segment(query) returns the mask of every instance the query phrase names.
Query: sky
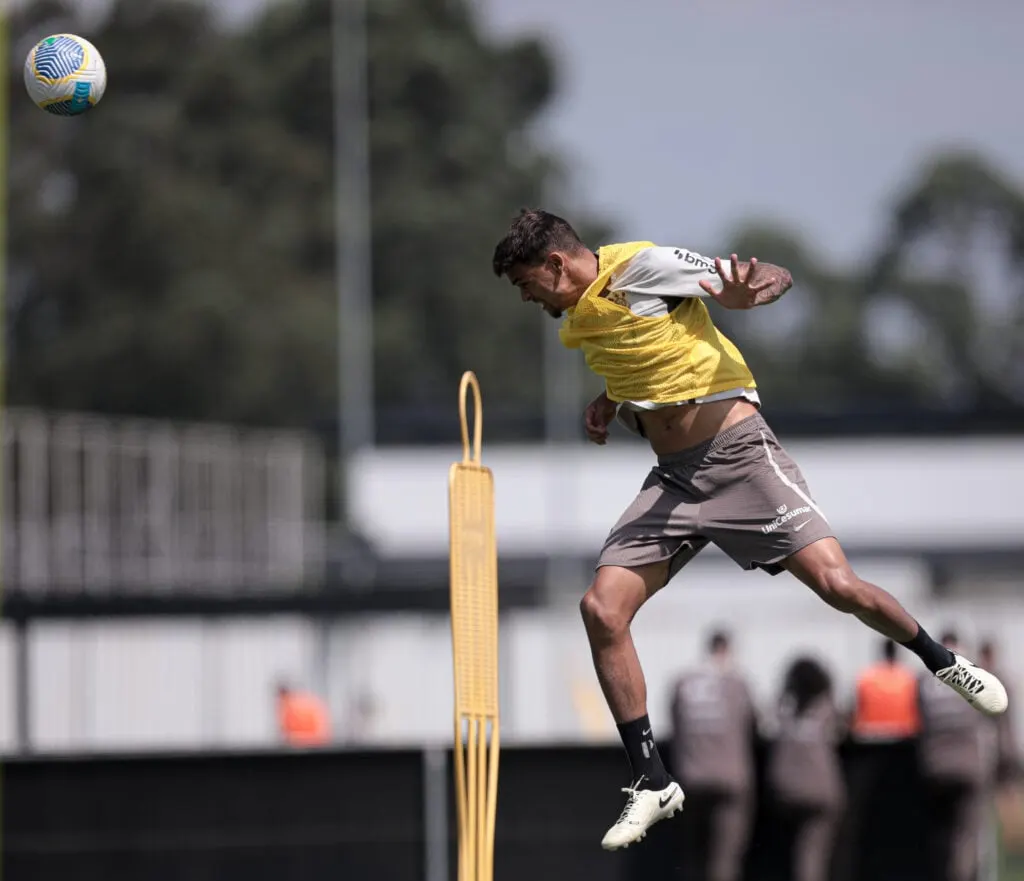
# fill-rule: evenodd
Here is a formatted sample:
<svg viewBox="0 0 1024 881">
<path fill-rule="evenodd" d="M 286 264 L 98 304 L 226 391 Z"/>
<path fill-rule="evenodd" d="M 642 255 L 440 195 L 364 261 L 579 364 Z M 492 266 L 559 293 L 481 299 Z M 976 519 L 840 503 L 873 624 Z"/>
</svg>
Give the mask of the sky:
<svg viewBox="0 0 1024 881">
<path fill-rule="evenodd" d="M 1024 117 L 1017 94 L 1024 77 L 1019 35 L 1024 32 L 1024 5 L 1011 0 L 857 0 L 629 0 L 475 0 L 483 23 L 496 39 L 527 33 L 543 36 L 556 54 L 560 93 L 543 120 L 542 135 L 573 159 L 572 201 L 609 216 L 623 237 L 728 252 L 730 231 L 751 216 L 781 223 L 803 234 L 826 258 L 848 265 L 867 255 L 883 233 L 891 206 L 924 163 L 943 148 L 975 148 L 1013 178 L 1024 182 Z M 263 0 L 216 0 L 230 18 L 247 14 Z"/>
<path fill-rule="evenodd" d="M 970 4 L 945 0 L 860 0 L 853 2 L 797 0 L 632 0 L 627 4 L 601 0 L 479 0 L 491 29 L 498 34 L 536 32 L 553 41 L 562 72 L 562 91 L 545 124 L 548 135 L 580 160 L 574 185 L 578 197 L 622 223 L 625 236 L 683 245 L 727 244 L 730 231 L 743 218 L 755 215 L 786 224 L 805 234 L 828 257 L 848 265 L 867 253 L 882 233 L 891 205 L 922 164 L 942 148 L 975 148 L 1017 180 L 1024 179 L 1024 119 L 1017 96 L 1024 71 L 1018 36 L 1024 31 L 1024 5 L 1008 0 L 983 0 Z"/>
</svg>

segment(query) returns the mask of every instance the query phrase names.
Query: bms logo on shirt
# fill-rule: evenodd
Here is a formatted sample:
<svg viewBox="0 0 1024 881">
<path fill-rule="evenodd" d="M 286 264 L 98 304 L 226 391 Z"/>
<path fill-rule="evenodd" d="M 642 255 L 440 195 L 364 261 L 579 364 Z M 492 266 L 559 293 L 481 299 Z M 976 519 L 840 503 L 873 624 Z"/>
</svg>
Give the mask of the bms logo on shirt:
<svg viewBox="0 0 1024 881">
<path fill-rule="evenodd" d="M 682 249 L 675 249 L 674 253 L 677 259 L 681 260 L 688 264 L 693 265 L 705 270 L 715 272 L 714 262 L 698 254 Z"/>
</svg>

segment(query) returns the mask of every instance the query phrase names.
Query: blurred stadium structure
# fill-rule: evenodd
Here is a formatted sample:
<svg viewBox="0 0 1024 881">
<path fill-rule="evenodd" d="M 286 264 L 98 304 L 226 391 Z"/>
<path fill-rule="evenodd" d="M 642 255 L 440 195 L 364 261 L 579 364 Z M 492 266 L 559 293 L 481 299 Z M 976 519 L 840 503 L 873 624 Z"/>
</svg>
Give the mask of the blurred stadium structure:
<svg viewBox="0 0 1024 881">
<path fill-rule="evenodd" d="M 277 740 L 268 696 L 282 671 L 301 681 L 326 684 L 341 741 L 402 745 L 447 742 L 450 725 L 450 636 L 444 614 L 447 585 L 446 467 L 457 447 L 379 448 L 356 457 L 347 478 L 368 577 L 354 583 L 324 557 L 332 526 L 323 517 L 323 452 L 312 438 L 296 432 L 257 432 L 14 411 L 7 415 L 6 612 L 40 621 L 26 632 L 33 750 L 271 745 Z M 1011 488 L 1024 477 L 1024 448 L 1013 438 L 794 441 L 790 446 L 863 576 L 891 588 L 936 628 L 952 620 L 969 638 L 992 635 L 1011 674 L 1024 670 L 1024 654 L 1014 637 L 1024 625 L 1016 584 L 1024 515 Z M 612 458 L 596 447 L 494 446 L 485 455 L 495 474 L 503 604 L 504 740 L 511 743 L 611 740 L 616 734 L 600 700 L 575 608 L 595 548 L 646 472 L 650 456 L 640 444 L 622 446 Z M 636 622 L 652 696 L 664 695 L 682 660 L 694 656 L 708 627 L 726 619 L 738 635 L 759 697 L 770 702 L 781 666 L 797 647 L 819 651 L 846 690 L 874 651 L 873 635 L 834 613 L 787 578 L 740 572 L 722 553 L 710 548 Z M 577 575 L 551 587 L 548 564 L 556 552 Z M 17 664 L 4 664 L 0 695 L 14 695 Z M 175 621 L 104 621 L 129 614 L 176 615 Z M 0 725 L 0 743 L 12 746 L 17 712 Z M 953 486 L 969 488 L 970 503 L 948 504 Z M 563 491 L 556 500 L 547 489 L 557 479 Z M 216 613 L 215 624 L 185 616 Z M 327 649 L 318 642 L 323 626 L 331 637 Z"/>
<path fill-rule="evenodd" d="M 4 584 L 7 590 L 35 597 L 51 592 L 67 598 L 80 594 L 173 593 L 296 588 L 323 580 L 324 478 L 323 452 L 315 439 L 296 431 L 259 432 L 214 425 L 183 425 L 78 414 L 15 409 L 6 411 L 3 421 L 4 488 L 3 537 Z"/>
</svg>

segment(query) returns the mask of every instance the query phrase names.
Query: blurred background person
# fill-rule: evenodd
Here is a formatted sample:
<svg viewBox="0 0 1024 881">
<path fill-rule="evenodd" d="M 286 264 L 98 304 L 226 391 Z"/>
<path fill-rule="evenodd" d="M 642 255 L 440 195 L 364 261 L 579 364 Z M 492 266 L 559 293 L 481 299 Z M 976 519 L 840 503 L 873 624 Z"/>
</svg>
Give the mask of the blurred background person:
<svg viewBox="0 0 1024 881">
<path fill-rule="evenodd" d="M 917 683 L 915 674 L 897 660 L 896 645 L 891 639 L 881 643 L 881 656 L 879 661 L 863 670 L 857 678 L 854 707 L 851 722 L 851 734 L 856 740 L 871 742 L 891 742 L 915 737 L 920 729 L 920 719 L 917 701 Z"/>
<path fill-rule="evenodd" d="M 779 702 L 777 733 L 769 753 L 767 773 L 768 791 L 790 845 L 791 868 L 790 877 L 797 881 L 826 881 L 830 876 L 829 870 L 835 837 L 845 803 L 845 787 L 837 747 L 843 728 L 834 695 L 831 677 L 822 664 L 810 657 L 798 657 L 787 669 Z"/>
<path fill-rule="evenodd" d="M 998 824 L 998 839 L 1005 858 L 1015 864 L 1019 861 L 1024 861 L 1024 782 L 1022 778 L 1019 743 L 1012 713 L 1006 713 L 1002 718 L 992 720 L 995 730 L 994 776 L 996 817 Z M 989 663 L 999 668 L 1003 667 L 994 638 L 986 638 L 979 644 L 978 655 L 980 663 Z M 1007 690 L 1012 700 L 1016 693 L 1012 681 Z"/>
<path fill-rule="evenodd" d="M 754 802 L 754 741 L 756 734 L 756 713 L 748 684 L 734 662 L 731 634 L 720 630 L 709 635 L 704 662 L 680 676 L 672 691 L 673 745 L 673 765 L 686 795 L 685 822 L 680 826 L 686 877 L 695 881 L 736 881 L 741 875 L 742 864 L 749 839 Z"/>
<path fill-rule="evenodd" d="M 282 739 L 291 746 L 302 747 L 322 746 L 329 743 L 331 734 L 329 717 L 325 703 L 313 693 L 298 690 L 286 681 L 280 681 L 276 688 L 276 706 L 279 732 Z"/>
<path fill-rule="evenodd" d="M 959 706 L 943 694 L 944 689 L 929 676 L 920 676 L 918 692 L 922 726 L 919 744 L 920 769 L 926 793 L 925 805 L 927 813 L 927 853 L 930 876 L 938 881 L 974 881 L 977 877 L 986 809 L 990 801 L 995 770 L 995 741 L 993 720 L 979 715 L 961 701 Z M 954 630 L 946 630 L 940 639 L 951 651 L 960 651 L 960 639 Z"/>
<path fill-rule="evenodd" d="M 857 676 L 850 715 L 850 736 L 857 747 L 850 756 L 848 776 L 849 786 L 847 805 L 836 846 L 837 854 L 836 871 L 839 878 L 856 877 L 865 839 L 865 825 L 871 817 L 870 806 L 891 773 L 893 763 L 907 759 L 903 751 L 895 752 L 885 746 L 915 739 L 921 729 L 917 695 L 917 678 L 911 670 L 897 660 L 897 644 L 889 639 L 879 643 L 879 658 L 861 671 Z"/>
<path fill-rule="evenodd" d="M 367 743 L 373 740 L 374 727 L 380 713 L 380 703 L 374 694 L 367 690 L 360 690 L 348 703 L 343 730 L 338 732 L 339 736 L 349 743 Z"/>
<path fill-rule="evenodd" d="M 998 790 L 1010 789 L 1020 784 L 1021 772 L 1020 751 L 1013 714 L 1007 713 L 1002 716 L 991 720 L 995 733 L 994 774 Z M 990 663 L 1001 668 L 1002 664 L 998 654 L 996 645 L 993 639 L 989 638 L 980 642 L 978 651 L 979 663 Z M 1016 691 L 1011 686 L 1009 690 L 1012 695 Z"/>
</svg>

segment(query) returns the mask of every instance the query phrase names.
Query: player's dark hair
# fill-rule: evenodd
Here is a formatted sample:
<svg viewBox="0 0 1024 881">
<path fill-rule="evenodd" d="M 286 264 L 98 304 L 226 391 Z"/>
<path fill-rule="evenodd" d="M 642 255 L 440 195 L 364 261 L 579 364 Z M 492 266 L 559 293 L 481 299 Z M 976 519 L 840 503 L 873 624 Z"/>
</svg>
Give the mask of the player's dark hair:
<svg viewBox="0 0 1024 881">
<path fill-rule="evenodd" d="M 895 661 L 897 652 L 896 651 L 896 643 L 893 641 L 888 639 L 883 641 L 882 646 L 882 655 L 885 660 L 891 663 Z"/>
<path fill-rule="evenodd" d="M 716 630 L 710 634 L 707 644 L 707 652 L 713 654 L 730 649 L 730 636 L 725 630 Z"/>
<path fill-rule="evenodd" d="M 552 251 L 560 250 L 572 253 L 585 247 L 575 230 L 564 218 L 539 209 L 524 209 L 512 222 L 507 232 L 495 248 L 492 263 L 495 275 L 499 277 L 506 274 L 516 265 L 536 266 L 541 264 Z"/>
<path fill-rule="evenodd" d="M 832 686 L 831 678 L 825 668 L 817 661 L 808 657 L 799 657 L 791 664 L 786 673 L 783 686 L 783 700 L 789 702 L 793 709 L 794 716 L 799 717 L 807 710 L 816 699 L 831 692 Z"/>
</svg>

